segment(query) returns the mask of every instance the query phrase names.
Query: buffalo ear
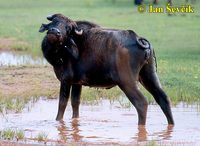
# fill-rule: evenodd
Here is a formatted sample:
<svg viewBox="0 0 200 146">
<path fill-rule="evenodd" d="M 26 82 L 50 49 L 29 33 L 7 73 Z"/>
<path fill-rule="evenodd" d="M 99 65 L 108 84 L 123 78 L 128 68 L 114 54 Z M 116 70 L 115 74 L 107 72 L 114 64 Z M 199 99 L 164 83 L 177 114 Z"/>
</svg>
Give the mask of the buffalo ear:
<svg viewBox="0 0 200 146">
<path fill-rule="evenodd" d="M 41 31 L 41 33 L 47 30 L 47 24 L 42 24 L 39 30 L 40 33 Z"/>
<path fill-rule="evenodd" d="M 70 38 L 69 41 L 69 49 L 66 45 L 66 47 L 71 55 L 74 57 L 72 58 L 78 59 L 79 53 L 79 52 L 78 48 L 76 44 L 72 38 Z"/>
<path fill-rule="evenodd" d="M 77 59 L 78 59 L 79 53 L 78 48 L 74 46 L 71 47 L 72 51 L 71 53 L 74 58 Z"/>
</svg>

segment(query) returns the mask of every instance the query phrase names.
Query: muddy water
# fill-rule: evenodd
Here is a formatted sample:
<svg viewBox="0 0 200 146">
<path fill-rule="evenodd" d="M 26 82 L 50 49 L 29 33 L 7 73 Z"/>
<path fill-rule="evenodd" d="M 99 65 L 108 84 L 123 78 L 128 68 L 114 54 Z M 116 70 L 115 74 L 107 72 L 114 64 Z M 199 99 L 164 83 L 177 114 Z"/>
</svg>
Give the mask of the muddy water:
<svg viewBox="0 0 200 146">
<path fill-rule="evenodd" d="M 147 127 L 137 127 L 137 115 L 135 110 L 133 107 L 129 108 L 122 108 L 118 102 L 111 102 L 107 100 L 99 101 L 99 105 L 81 105 L 80 110 L 80 118 L 71 120 L 71 108 L 70 103 L 67 108 L 63 122 L 58 122 L 54 120 L 56 115 L 58 101 L 54 99 L 52 100 L 40 99 L 36 104 L 31 103 L 24 109 L 22 113 L 12 113 L 4 115 L 1 115 L 0 122 L 0 130 L 8 128 L 17 129 L 21 129 L 25 131 L 25 138 L 35 138 L 42 131 L 48 134 L 49 141 L 47 143 L 57 142 L 63 144 L 71 142 L 85 142 L 91 144 L 106 144 L 113 143 L 125 145 L 130 145 L 138 143 L 145 143 L 154 140 L 159 143 L 166 145 L 200 145 L 200 114 L 199 107 L 195 105 L 188 106 L 182 103 L 172 108 L 176 124 L 174 127 L 168 126 L 165 118 L 159 107 L 156 105 L 150 105 L 148 109 Z M 32 143 L 37 143 L 37 141 L 32 141 Z"/>
<path fill-rule="evenodd" d="M 0 52 L 0 66 L 11 66 L 26 65 L 46 65 L 47 63 L 45 59 L 37 57 L 34 57 L 30 55 L 24 54 L 18 54 L 10 52 Z"/>
</svg>

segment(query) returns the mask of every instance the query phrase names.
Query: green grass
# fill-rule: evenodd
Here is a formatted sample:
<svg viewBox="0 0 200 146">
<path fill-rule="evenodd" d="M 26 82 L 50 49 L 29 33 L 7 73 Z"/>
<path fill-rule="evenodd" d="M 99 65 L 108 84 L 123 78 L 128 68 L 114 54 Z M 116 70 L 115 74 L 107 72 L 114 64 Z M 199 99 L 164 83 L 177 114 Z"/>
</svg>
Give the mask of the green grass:
<svg viewBox="0 0 200 146">
<path fill-rule="evenodd" d="M 108 89 L 110 90 L 102 89 L 98 89 L 86 87 L 84 87 L 82 92 L 81 97 L 83 99 L 81 99 L 83 103 L 90 104 L 97 104 L 100 102 L 97 102 L 103 98 L 104 99 L 109 99 L 110 101 L 111 102 L 115 100 L 118 100 L 120 96 L 122 93 L 120 89 L 116 87 L 114 88 Z"/>
<path fill-rule="evenodd" d="M 10 140 L 14 139 L 15 135 L 15 131 L 10 129 L 6 129 L 2 131 L 1 130 L 0 136 L 1 134 L 1 139 L 6 139 Z"/>
<path fill-rule="evenodd" d="M 62 13 L 74 20 L 89 20 L 97 23 L 103 26 L 121 29 L 131 29 L 135 31 L 140 35 L 146 37 L 152 44 L 156 52 L 158 63 L 158 73 L 160 77 L 162 85 L 169 95 L 174 103 L 181 101 L 192 102 L 200 102 L 200 40 L 199 42 L 200 34 L 200 4 L 199 0 L 194 6 L 195 13 L 191 14 L 177 14 L 170 16 L 166 14 L 153 14 L 145 13 L 141 14 L 137 12 L 137 7 L 133 5 L 133 0 L 80 0 L 58 0 L 60 1 L 52 0 L 51 1 L 45 0 L 8 0 L 6 1 L 0 0 L 1 5 L 0 6 L 0 38 L 14 38 L 17 40 L 11 45 L 13 49 L 29 50 L 28 51 L 34 54 L 41 54 L 40 44 L 44 35 L 38 32 L 39 28 L 42 23 L 48 23 L 45 17 L 49 14 L 58 13 Z M 91 91 L 84 91 L 85 95 L 90 94 L 92 99 L 102 94 L 100 93 L 91 93 Z M 184 3 L 184 0 L 177 1 L 173 1 L 175 6 L 179 6 Z M 160 1 L 159 7 L 160 6 L 164 7 L 166 1 Z M 115 94 L 115 90 L 112 90 L 109 94 Z M 145 3 L 147 6 L 150 2 L 146 0 Z"/>
<path fill-rule="evenodd" d="M 18 98 L 20 97 L 12 98 L 14 97 L 10 98 L 9 97 L 5 98 L 0 98 L 0 113 L 3 113 L 5 110 L 5 113 L 7 113 L 11 111 L 17 113 L 21 112 L 25 106 L 29 101 L 33 102 L 33 103 L 37 101 L 39 97 L 30 97 Z"/>
<path fill-rule="evenodd" d="M 0 139 L 8 140 L 12 140 L 16 139 L 17 140 L 21 140 L 25 138 L 25 136 L 24 131 L 20 130 L 5 129 L 1 131 L 0 132 Z"/>
<path fill-rule="evenodd" d="M 40 142 L 46 142 L 48 137 L 48 134 L 44 132 L 39 132 L 41 133 L 38 133 L 37 137 L 34 139 L 36 139 Z"/>
<path fill-rule="evenodd" d="M 17 131 L 16 132 L 16 139 L 19 140 L 23 140 L 25 138 L 25 134 L 24 131 L 20 130 L 19 130 Z"/>
</svg>

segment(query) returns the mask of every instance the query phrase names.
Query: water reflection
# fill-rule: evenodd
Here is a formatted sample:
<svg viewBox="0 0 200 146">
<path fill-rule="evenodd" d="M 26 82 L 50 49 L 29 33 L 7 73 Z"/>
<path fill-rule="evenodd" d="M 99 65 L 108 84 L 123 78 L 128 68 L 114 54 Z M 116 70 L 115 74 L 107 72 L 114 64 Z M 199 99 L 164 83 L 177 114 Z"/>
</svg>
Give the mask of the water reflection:
<svg viewBox="0 0 200 146">
<path fill-rule="evenodd" d="M 68 142 L 67 141 L 67 137 L 68 133 L 67 135 L 68 131 L 64 121 L 59 121 L 59 125 L 57 127 L 59 138 L 59 142 L 64 143 Z"/>
<path fill-rule="evenodd" d="M 0 52 L 0 66 L 11 66 L 26 65 L 46 65 L 47 63 L 45 59 L 43 58 L 38 57 L 34 57 L 30 55 L 24 54 L 18 54 L 10 52 Z"/>
<path fill-rule="evenodd" d="M 59 122 L 55 121 L 55 117 L 57 110 L 58 100 L 46 100 L 42 99 L 35 103 L 35 105 L 29 111 L 25 110 L 21 113 L 15 114 L 16 113 L 6 114 L 4 117 L 0 115 L 0 130 L 9 128 L 14 129 L 30 129 L 25 132 L 25 137 L 36 137 L 39 132 L 43 131 L 48 134 L 48 139 L 59 142 L 61 144 L 67 144 L 70 142 L 84 142 L 88 144 L 106 144 L 113 143 L 121 145 L 133 145 L 139 143 L 143 143 L 151 141 L 174 143 L 178 142 L 185 143 L 191 143 L 200 144 L 200 127 L 199 123 L 200 115 L 197 109 L 192 106 L 184 107 L 180 104 L 172 108 L 176 124 L 175 126 L 168 126 L 166 119 L 160 108 L 154 105 L 149 106 L 147 121 L 147 126 L 137 126 L 137 115 L 135 110 L 133 107 L 129 109 L 120 108 L 118 101 L 110 104 L 109 100 L 101 100 L 102 104 L 94 105 L 81 105 L 80 110 L 81 117 L 78 119 L 71 119 L 71 115 L 72 113 L 70 105 L 67 107 L 64 120 Z"/>
<path fill-rule="evenodd" d="M 80 131 L 79 126 L 80 126 L 79 121 L 79 119 L 75 119 L 77 118 L 73 119 L 72 120 L 71 124 L 72 128 L 72 134 L 71 134 L 73 138 L 73 140 L 76 142 L 80 142 L 78 141 L 82 140 L 83 136 L 80 135 Z"/>
<path fill-rule="evenodd" d="M 78 119 L 72 119 L 71 124 L 71 125 L 67 127 L 65 122 L 64 121 L 60 121 L 59 123 L 59 127 L 58 125 L 57 128 L 59 136 L 59 143 L 66 144 L 70 141 L 75 142 L 83 142 L 85 138 L 86 139 L 89 137 L 83 136 L 81 135 L 80 130 L 81 125 L 80 124 L 80 120 Z M 167 125 L 166 128 L 161 130 L 162 131 L 153 132 L 152 134 L 148 134 L 146 126 L 137 126 L 137 131 L 135 135 L 130 143 L 135 143 L 135 142 L 139 143 L 142 142 L 146 142 L 150 139 L 147 137 L 157 136 L 161 138 L 158 140 L 170 140 L 171 136 L 172 132 L 173 134 L 173 130 L 174 126 L 170 125 Z M 97 137 L 95 136 L 90 136 L 90 139 L 95 138 Z M 116 134 L 114 133 L 109 133 L 112 134 Z M 98 133 L 94 133 L 94 135 L 96 134 Z"/>
<path fill-rule="evenodd" d="M 172 125 L 168 125 L 167 124 L 166 129 L 156 132 L 151 133 L 153 134 L 148 134 L 147 130 L 145 126 L 138 126 L 138 133 L 136 134 L 136 138 L 138 142 L 147 141 L 148 139 L 148 137 L 158 136 L 159 138 L 159 140 L 169 140 L 171 137 L 172 132 L 173 134 L 173 130 L 174 126 Z"/>
<path fill-rule="evenodd" d="M 80 127 L 79 123 L 79 119 L 72 119 L 71 123 L 71 127 L 68 128 L 66 125 L 67 124 L 63 121 L 59 121 L 59 123 L 57 127 L 56 125 L 58 132 L 59 138 L 59 142 L 62 143 L 67 143 L 67 141 L 69 141 L 80 142 L 83 137 L 84 136 L 81 136 L 79 132 L 80 132 L 79 125 Z"/>
<path fill-rule="evenodd" d="M 168 125 L 166 129 L 167 130 L 162 130 L 161 132 L 157 132 L 153 133 L 153 137 L 154 136 L 158 135 L 159 138 L 160 136 L 161 140 L 169 140 L 171 137 L 172 132 L 173 134 L 173 130 L 174 126 L 170 125 Z"/>
<path fill-rule="evenodd" d="M 138 133 L 136 133 L 136 137 L 138 142 L 145 141 L 147 140 L 147 134 L 148 134 L 145 126 L 138 126 Z"/>
</svg>

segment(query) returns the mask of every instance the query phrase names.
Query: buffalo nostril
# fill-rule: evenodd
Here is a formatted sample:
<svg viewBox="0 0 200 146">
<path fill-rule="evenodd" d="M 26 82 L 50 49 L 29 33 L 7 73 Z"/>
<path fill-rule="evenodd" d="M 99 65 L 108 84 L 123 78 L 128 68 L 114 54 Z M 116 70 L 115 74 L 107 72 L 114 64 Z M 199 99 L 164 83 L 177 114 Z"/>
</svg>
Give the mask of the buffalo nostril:
<svg viewBox="0 0 200 146">
<path fill-rule="evenodd" d="M 59 31 L 55 34 L 59 36 L 61 35 L 61 32 Z"/>
</svg>

